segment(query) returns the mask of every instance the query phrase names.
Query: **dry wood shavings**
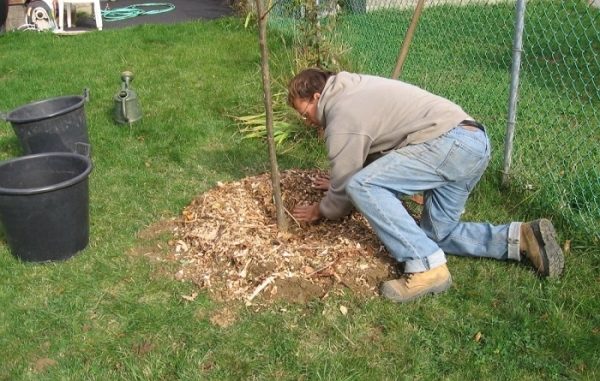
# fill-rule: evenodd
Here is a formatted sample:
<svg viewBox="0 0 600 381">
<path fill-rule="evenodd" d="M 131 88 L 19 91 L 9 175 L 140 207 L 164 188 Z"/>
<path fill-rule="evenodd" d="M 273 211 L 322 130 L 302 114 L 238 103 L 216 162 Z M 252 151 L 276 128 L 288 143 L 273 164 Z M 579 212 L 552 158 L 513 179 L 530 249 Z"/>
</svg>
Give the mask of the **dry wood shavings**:
<svg viewBox="0 0 600 381">
<path fill-rule="evenodd" d="M 215 188 L 199 196 L 182 211 L 180 219 L 169 242 L 170 253 L 167 257 L 179 262 L 176 279 L 189 279 L 219 300 L 238 300 L 247 303 L 265 303 L 279 299 L 295 302 L 304 302 L 329 295 L 333 292 L 343 293 L 348 291 L 365 296 L 374 296 L 381 281 L 389 278 L 395 270 L 393 263 L 364 218 L 357 211 L 340 221 L 324 221 L 318 224 L 297 224 L 290 219 L 290 231 L 278 232 L 269 173 L 230 183 L 218 183 Z M 296 204 L 319 202 L 324 193 L 311 187 L 314 178 L 323 174 L 317 171 L 288 170 L 281 174 L 282 195 L 285 208 L 291 212 Z"/>
</svg>

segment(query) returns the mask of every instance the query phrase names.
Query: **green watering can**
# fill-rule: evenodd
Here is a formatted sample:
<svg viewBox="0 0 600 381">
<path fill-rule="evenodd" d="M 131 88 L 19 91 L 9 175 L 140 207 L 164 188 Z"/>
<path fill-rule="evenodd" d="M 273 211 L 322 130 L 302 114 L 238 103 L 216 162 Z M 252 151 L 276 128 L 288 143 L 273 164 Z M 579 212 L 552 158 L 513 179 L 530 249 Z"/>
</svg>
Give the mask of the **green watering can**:
<svg viewBox="0 0 600 381">
<path fill-rule="evenodd" d="M 129 71 L 121 72 L 121 77 L 122 83 L 120 91 L 114 96 L 114 117 L 115 121 L 121 124 L 131 124 L 141 119 L 142 117 L 142 112 L 139 100 L 136 94 L 130 87 L 130 85 L 133 79 L 133 73 Z"/>
</svg>

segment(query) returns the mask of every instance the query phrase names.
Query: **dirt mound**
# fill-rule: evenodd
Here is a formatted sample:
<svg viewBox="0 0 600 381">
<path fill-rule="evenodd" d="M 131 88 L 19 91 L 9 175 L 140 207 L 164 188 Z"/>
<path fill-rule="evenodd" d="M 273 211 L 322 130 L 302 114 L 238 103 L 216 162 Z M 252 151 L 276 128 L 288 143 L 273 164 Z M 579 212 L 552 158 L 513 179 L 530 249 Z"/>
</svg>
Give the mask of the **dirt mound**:
<svg viewBox="0 0 600 381">
<path fill-rule="evenodd" d="M 199 196 L 183 210 L 181 217 L 172 228 L 173 237 L 169 242 L 169 258 L 179 263 L 175 278 L 190 280 L 220 301 L 234 300 L 262 304 L 277 300 L 302 303 L 314 298 L 323 298 L 332 293 L 351 291 L 353 294 L 367 297 L 376 296 L 379 283 L 394 276 L 395 268 L 394 264 L 364 218 L 357 211 L 340 221 L 327 221 L 316 224 L 299 224 L 290 217 L 290 229 L 287 233 L 278 232 L 269 173 L 226 184 L 219 184 L 213 189 Z M 318 202 L 323 195 L 321 191 L 311 189 L 312 180 L 321 172 L 292 170 L 281 173 L 282 198 L 288 212 L 299 202 Z"/>
</svg>

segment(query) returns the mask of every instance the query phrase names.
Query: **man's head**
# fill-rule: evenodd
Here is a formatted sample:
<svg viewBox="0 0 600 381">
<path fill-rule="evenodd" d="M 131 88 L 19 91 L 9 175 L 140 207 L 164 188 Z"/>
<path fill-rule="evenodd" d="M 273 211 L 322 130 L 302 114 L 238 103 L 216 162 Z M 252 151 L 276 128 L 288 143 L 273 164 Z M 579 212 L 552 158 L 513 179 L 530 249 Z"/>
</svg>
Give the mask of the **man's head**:
<svg viewBox="0 0 600 381">
<path fill-rule="evenodd" d="M 310 68 L 302 71 L 292 78 L 288 85 L 288 104 L 294 108 L 307 123 L 316 125 L 320 125 L 320 121 L 317 117 L 317 105 L 328 78 L 335 74 L 335 73 L 316 68 Z"/>
</svg>

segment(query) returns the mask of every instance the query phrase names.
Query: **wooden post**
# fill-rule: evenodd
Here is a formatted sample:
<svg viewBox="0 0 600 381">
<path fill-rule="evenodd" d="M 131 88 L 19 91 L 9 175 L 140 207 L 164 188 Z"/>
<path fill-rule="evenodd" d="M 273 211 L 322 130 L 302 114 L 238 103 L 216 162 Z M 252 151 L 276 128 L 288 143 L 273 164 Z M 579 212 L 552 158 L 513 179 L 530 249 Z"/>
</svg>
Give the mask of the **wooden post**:
<svg viewBox="0 0 600 381">
<path fill-rule="evenodd" d="M 415 8 L 411 22 L 407 31 L 400 50 L 396 65 L 392 74 L 392 79 L 397 79 L 401 72 L 405 61 L 408 54 L 409 47 L 411 43 L 413 37 L 421 14 L 424 7 L 425 0 L 419 0 Z"/>
<path fill-rule="evenodd" d="M 397 79 L 400 75 L 405 61 L 408 54 L 409 47 L 411 43 L 413 37 L 421 14 L 423 9 L 425 0 L 419 0 L 415 8 L 411 22 L 407 31 L 401 47 L 397 61 L 396 66 L 392 74 L 392 79 Z M 422 194 L 416 194 L 411 196 L 411 200 L 419 205 L 424 205 L 424 199 Z"/>
</svg>

